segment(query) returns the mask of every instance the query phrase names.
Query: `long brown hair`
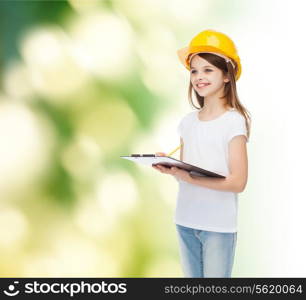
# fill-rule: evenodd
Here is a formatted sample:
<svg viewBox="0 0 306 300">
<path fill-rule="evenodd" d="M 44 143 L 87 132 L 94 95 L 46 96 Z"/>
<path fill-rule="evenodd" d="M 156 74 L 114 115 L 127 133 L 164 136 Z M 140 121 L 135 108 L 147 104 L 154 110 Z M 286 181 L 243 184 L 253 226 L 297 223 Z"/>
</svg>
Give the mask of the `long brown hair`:
<svg viewBox="0 0 306 300">
<path fill-rule="evenodd" d="M 220 99 L 226 99 L 226 104 L 228 107 L 235 108 L 238 112 L 242 114 L 245 119 L 247 131 L 247 136 L 249 139 L 250 133 L 250 129 L 251 119 L 250 114 L 246 108 L 242 105 L 237 94 L 236 83 L 235 76 L 237 68 L 237 64 L 232 60 L 235 65 L 235 70 L 230 62 L 226 62 L 222 57 L 215 55 L 211 53 L 198 53 L 198 55 L 206 60 L 213 65 L 218 68 L 222 71 L 224 76 L 228 75 L 229 82 L 226 82 L 224 88 L 224 94 Z M 200 109 L 204 107 L 205 99 L 196 92 L 193 87 L 191 81 L 189 82 L 188 97 L 189 101 L 192 106 L 197 109 Z M 196 94 L 197 101 L 200 107 L 196 107 L 193 102 L 192 97 L 192 90 Z"/>
</svg>

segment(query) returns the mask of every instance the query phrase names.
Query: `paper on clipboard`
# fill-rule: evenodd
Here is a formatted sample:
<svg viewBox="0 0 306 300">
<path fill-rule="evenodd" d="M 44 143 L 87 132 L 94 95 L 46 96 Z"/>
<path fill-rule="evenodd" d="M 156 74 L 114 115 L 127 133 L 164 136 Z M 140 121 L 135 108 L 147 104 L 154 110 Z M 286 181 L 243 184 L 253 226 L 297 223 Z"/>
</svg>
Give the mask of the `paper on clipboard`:
<svg viewBox="0 0 306 300">
<path fill-rule="evenodd" d="M 121 158 L 129 160 L 139 164 L 151 166 L 155 164 L 159 164 L 168 167 L 175 166 L 179 168 L 183 169 L 197 176 L 205 176 L 210 177 L 225 178 L 225 176 L 216 173 L 208 170 L 203 169 L 198 167 L 184 162 L 171 157 L 165 156 L 157 156 L 150 154 L 140 154 L 136 156 L 135 155 L 129 156 L 120 156 Z"/>
</svg>

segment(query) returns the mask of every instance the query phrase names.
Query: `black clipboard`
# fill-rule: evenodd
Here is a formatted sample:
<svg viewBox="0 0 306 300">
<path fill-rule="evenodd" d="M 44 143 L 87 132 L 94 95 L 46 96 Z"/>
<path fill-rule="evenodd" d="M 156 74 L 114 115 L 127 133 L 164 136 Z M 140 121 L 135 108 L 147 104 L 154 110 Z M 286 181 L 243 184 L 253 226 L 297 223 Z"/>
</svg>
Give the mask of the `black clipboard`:
<svg viewBox="0 0 306 300">
<path fill-rule="evenodd" d="M 164 156 L 156 156 L 153 154 L 133 154 L 130 156 L 120 156 L 121 158 L 129 160 L 134 162 L 137 163 L 150 166 L 159 164 L 169 168 L 170 167 L 174 166 L 185 170 L 190 172 L 191 175 L 210 177 L 225 178 L 225 176 L 216 173 L 208 170 L 203 169 L 176 159 L 172 157 Z"/>
</svg>

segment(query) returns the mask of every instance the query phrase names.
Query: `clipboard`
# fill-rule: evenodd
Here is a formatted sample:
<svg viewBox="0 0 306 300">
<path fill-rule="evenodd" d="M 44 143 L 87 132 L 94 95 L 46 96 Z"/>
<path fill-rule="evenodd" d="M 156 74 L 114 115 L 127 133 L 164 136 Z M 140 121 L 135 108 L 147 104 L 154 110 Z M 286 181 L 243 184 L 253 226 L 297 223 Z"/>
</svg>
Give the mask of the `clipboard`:
<svg viewBox="0 0 306 300">
<path fill-rule="evenodd" d="M 121 158 L 129 160 L 139 164 L 146 165 L 150 166 L 159 164 L 169 168 L 170 167 L 174 166 L 185 170 L 190 172 L 191 175 L 210 177 L 225 178 L 225 176 L 216 173 L 208 170 L 203 169 L 198 167 L 184 162 L 168 156 L 156 156 L 153 154 L 133 154 L 130 156 L 120 156 Z"/>
</svg>

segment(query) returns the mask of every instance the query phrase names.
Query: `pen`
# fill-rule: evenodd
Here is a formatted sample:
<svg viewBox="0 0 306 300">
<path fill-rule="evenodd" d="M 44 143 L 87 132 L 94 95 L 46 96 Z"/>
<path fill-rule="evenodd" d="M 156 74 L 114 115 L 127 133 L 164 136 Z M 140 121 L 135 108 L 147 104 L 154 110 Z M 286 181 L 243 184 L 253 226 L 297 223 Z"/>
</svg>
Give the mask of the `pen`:
<svg viewBox="0 0 306 300">
<path fill-rule="evenodd" d="M 168 154 L 166 155 L 168 156 L 172 155 L 174 153 L 179 149 L 181 148 L 181 145 L 179 146 L 172 151 Z"/>
</svg>

